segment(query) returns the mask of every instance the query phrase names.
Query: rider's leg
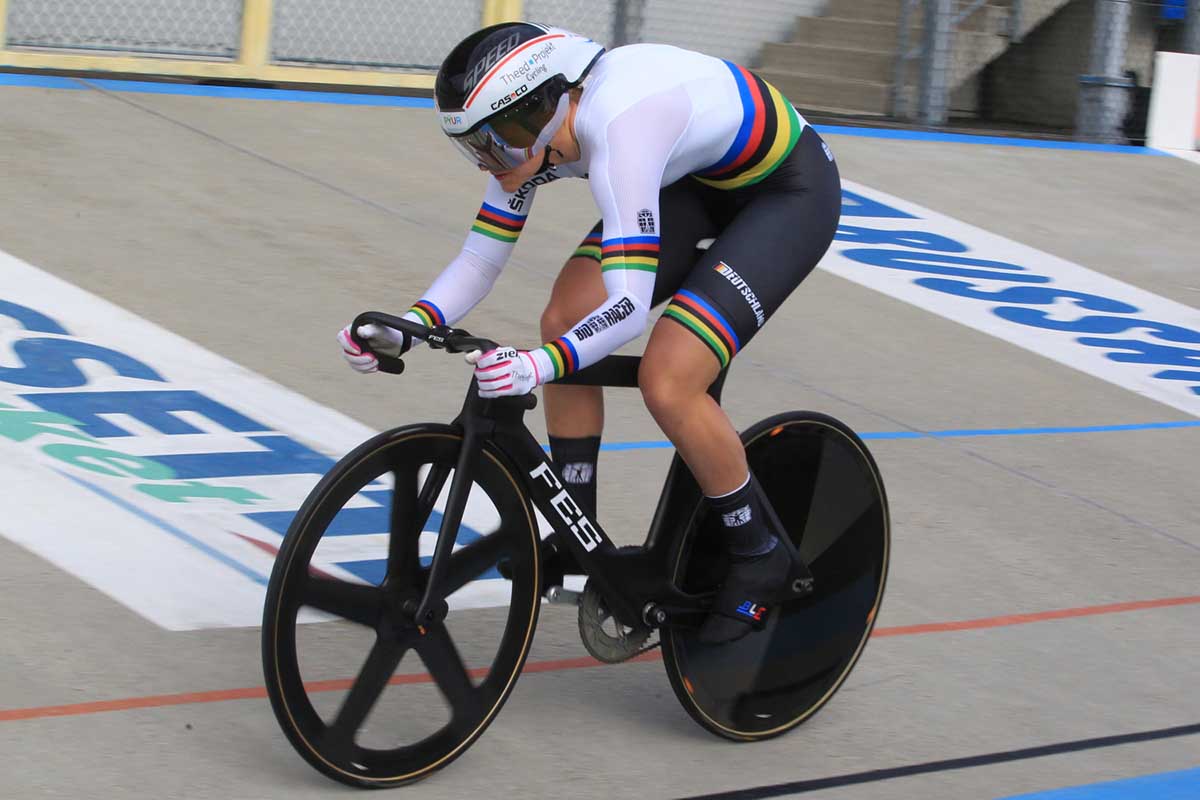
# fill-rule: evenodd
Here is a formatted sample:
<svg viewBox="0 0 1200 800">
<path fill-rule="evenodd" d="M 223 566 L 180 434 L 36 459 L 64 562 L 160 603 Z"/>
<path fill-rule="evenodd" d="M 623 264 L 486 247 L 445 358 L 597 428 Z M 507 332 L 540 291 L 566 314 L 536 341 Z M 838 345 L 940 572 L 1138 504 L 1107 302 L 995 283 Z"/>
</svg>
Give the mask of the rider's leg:
<svg viewBox="0 0 1200 800">
<path fill-rule="evenodd" d="M 717 512 L 721 513 L 729 536 L 730 551 L 735 558 L 748 559 L 763 555 L 773 548 L 775 540 L 757 507 L 744 450 L 740 438 L 723 409 L 707 392 L 722 368 L 710 350 L 687 329 L 664 317 L 655 326 L 639 372 L 639 382 L 647 407 L 663 431 L 672 442 Z"/>
<path fill-rule="evenodd" d="M 740 438 L 720 405 L 706 391 L 720 371 L 720 363 L 709 349 L 686 328 L 664 317 L 656 324 L 640 368 L 639 383 L 648 408 L 696 478 L 715 512 L 721 516 L 730 555 L 730 569 L 715 603 L 725 612 L 711 614 L 700 630 L 700 640 L 712 643 L 731 641 L 750 632 L 785 581 L 791 566 L 790 557 L 768 526 L 752 481 Z M 748 617 L 745 621 L 726 615 L 740 611 Z"/>
<path fill-rule="evenodd" d="M 639 385 L 648 408 L 663 431 L 674 444 L 707 496 L 724 495 L 739 488 L 747 474 L 747 463 L 738 435 L 719 404 L 706 392 L 719 374 L 721 365 L 708 349 L 691 333 L 663 318 L 656 323 L 645 351 L 639 374 Z"/>
<path fill-rule="evenodd" d="M 558 385 L 551 383 L 544 386 L 544 408 L 551 449 L 551 457 L 575 497 L 594 519 L 596 510 L 596 465 L 604 419 L 602 387 Z M 578 255 L 568 260 L 555 282 L 549 302 L 541 317 L 541 335 L 543 341 L 550 341 L 560 336 L 604 301 L 606 294 L 601 277 L 599 259 Z"/>
<path fill-rule="evenodd" d="M 722 226 L 715 242 L 681 283 L 654 330 L 639 376 L 648 407 L 694 474 L 726 529 L 731 566 L 718 594 L 713 613 L 699 632 L 702 640 L 714 642 L 738 638 L 760 622 L 760 606 L 775 603 L 791 566 L 786 548 L 776 547 L 748 470 L 740 439 L 719 405 L 707 395 L 708 386 L 754 336 L 821 259 L 836 232 L 841 203 L 840 180 L 830 152 L 814 131 L 806 128 L 787 159 L 769 177 L 743 192 L 736 213 Z"/>
</svg>

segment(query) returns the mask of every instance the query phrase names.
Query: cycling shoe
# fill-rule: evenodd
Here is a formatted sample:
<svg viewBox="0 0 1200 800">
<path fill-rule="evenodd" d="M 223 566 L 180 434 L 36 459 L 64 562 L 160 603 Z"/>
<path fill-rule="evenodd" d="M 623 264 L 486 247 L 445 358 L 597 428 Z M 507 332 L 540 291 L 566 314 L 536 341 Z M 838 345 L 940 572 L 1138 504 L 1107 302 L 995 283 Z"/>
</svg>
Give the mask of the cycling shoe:
<svg viewBox="0 0 1200 800">
<path fill-rule="evenodd" d="M 733 561 L 716 597 L 713 607 L 699 630 L 698 640 L 709 645 L 734 641 L 765 627 L 772 606 L 785 594 L 792 563 L 787 547 L 777 544 L 771 551 L 753 559 Z"/>
</svg>

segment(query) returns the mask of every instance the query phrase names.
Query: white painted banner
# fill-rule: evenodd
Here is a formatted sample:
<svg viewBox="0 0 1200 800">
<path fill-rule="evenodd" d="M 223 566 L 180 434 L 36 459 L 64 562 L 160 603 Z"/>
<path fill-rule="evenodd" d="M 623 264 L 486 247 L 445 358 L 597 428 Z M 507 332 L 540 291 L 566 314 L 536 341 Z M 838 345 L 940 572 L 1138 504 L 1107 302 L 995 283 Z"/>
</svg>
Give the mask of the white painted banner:
<svg viewBox="0 0 1200 800">
<path fill-rule="evenodd" d="M 260 624 L 266 583 L 279 545 L 296 508 L 335 459 L 375 433 L 371 429 L 13 257 L 0 254 L 0 533 L 75 575 L 159 625 L 172 630 Z M 380 484 L 357 495 L 350 507 L 369 511 L 324 540 L 313 563 L 344 580 L 377 581 L 386 562 L 387 486 Z M 486 498 L 471 497 L 459 541 L 494 530 L 499 520 Z M 455 607 L 496 605 L 507 583 L 498 579 L 473 583 L 453 598 Z M 419 546 L 423 557 L 431 554 L 437 534 L 426 532 Z M 448 484 L 435 508 L 444 508 Z"/>
<path fill-rule="evenodd" d="M 1021 347 L 1187 413 L 1200 417 L 1200 311 L 1062 259 L 873 189 L 844 180 L 843 214 L 837 238 L 820 267 L 840 276 Z"/>
</svg>

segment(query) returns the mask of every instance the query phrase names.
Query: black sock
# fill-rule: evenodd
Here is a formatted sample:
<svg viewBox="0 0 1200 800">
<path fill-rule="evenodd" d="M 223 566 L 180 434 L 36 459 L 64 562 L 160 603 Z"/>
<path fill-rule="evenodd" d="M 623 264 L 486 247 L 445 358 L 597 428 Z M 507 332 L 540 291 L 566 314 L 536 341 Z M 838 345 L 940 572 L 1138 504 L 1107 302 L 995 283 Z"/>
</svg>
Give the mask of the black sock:
<svg viewBox="0 0 1200 800">
<path fill-rule="evenodd" d="M 563 481 L 571 495 L 582 507 L 584 512 L 592 519 L 596 519 L 597 495 L 596 469 L 601 440 L 599 436 L 571 438 L 564 438 L 549 436 L 549 441 L 552 460 L 559 471 Z"/>
<path fill-rule="evenodd" d="M 777 543 L 777 539 L 769 530 L 754 487 L 748 475 L 744 484 L 733 492 L 720 496 L 707 498 L 714 511 L 720 515 L 728 540 L 730 553 L 735 560 L 747 560 L 770 553 Z"/>
</svg>

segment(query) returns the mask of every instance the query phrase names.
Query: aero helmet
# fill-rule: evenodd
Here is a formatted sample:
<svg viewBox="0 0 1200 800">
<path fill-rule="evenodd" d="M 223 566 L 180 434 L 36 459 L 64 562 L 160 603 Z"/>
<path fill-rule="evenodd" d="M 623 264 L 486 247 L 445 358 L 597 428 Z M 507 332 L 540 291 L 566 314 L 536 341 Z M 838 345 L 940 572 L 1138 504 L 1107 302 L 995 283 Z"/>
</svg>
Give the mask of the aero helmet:
<svg viewBox="0 0 1200 800">
<path fill-rule="evenodd" d="M 497 173 L 512 169 L 548 147 L 549 141 L 565 120 L 568 106 L 567 90 L 578 85 L 605 50 L 597 42 L 565 30 L 531 23 L 513 22 L 490 26 L 474 33 L 456 46 L 442 64 L 435 81 L 435 101 L 442 129 L 471 162 Z"/>
</svg>

